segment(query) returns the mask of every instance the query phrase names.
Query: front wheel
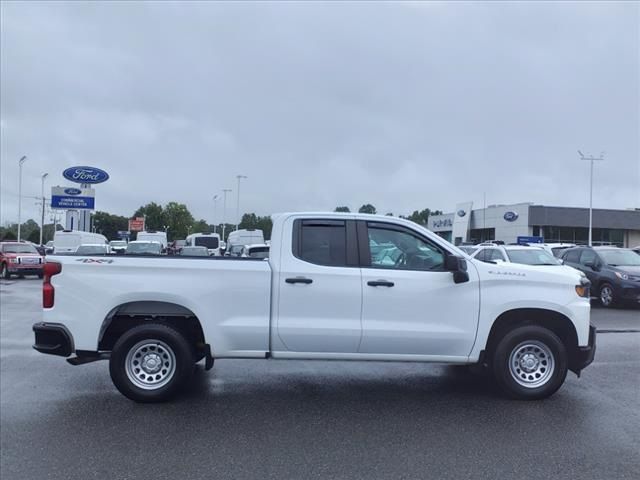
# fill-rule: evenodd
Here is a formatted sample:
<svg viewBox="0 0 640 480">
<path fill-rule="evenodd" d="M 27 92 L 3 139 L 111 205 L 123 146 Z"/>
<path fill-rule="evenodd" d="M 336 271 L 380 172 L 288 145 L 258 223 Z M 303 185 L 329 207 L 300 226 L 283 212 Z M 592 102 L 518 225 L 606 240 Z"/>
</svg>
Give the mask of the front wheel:
<svg viewBox="0 0 640 480">
<path fill-rule="evenodd" d="M 568 358 L 565 346 L 557 335 L 548 329 L 538 326 L 523 326 L 510 331 L 501 339 L 493 355 L 493 370 L 497 383 L 506 394 L 513 398 L 524 400 L 533 400 L 547 398 L 557 391 L 563 383 L 566 377 L 568 369 Z"/>
<path fill-rule="evenodd" d="M 609 284 L 606 283 L 601 286 L 599 298 L 600 298 L 600 302 L 602 306 L 608 308 L 614 305 L 616 299 L 615 299 L 613 287 Z"/>
<path fill-rule="evenodd" d="M 194 357 L 193 350 L 183 335 L 172 327 L 156 323 L 147 323 L 130 329 L 120 337 L 113 348 L 110 359 L 110 373 L 113 383 L 120 392 L 131 400 L 146 403 L 165 401 L 174 396 L 193 373 Z"/>
</svg>

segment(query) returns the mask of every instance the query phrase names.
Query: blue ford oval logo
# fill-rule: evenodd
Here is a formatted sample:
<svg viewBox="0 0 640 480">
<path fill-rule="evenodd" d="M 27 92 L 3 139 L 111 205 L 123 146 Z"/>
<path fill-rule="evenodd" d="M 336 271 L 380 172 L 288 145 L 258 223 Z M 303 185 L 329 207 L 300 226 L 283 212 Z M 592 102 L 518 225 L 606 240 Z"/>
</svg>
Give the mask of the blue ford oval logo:
<svg viewBox="0 0 640 480">
<path fill-rule="evenodd" d="M 79 195 L 83 192 L 79 189 L 75 188 L 66 188 L 65 190 L 64 188 L 64 193 L 68 195 Z"/>
<path fill-rule="evenodd" d="M 519 216 L 517 212 L 513 211 L 506 211 L 503 217 L 505 221 L 511 222 L 516 221 Z"/>
<path fill-rule="evenodd" d="M 95 167 L 81 166 L 76 167 L 71 167 L 64 170 L 63 175 L 65 178 L 73 182 L 84 184 L 95 184 L 104 182 L 109 179 L 109 175 L 104 171 Z"/>
<path fill-rule="evenodd" d="M 464 217 L 466 215 L 466 211 L 462 209 L 461 209 L 457 211 L 457 215 L 460 217 Z"/>
</svg>

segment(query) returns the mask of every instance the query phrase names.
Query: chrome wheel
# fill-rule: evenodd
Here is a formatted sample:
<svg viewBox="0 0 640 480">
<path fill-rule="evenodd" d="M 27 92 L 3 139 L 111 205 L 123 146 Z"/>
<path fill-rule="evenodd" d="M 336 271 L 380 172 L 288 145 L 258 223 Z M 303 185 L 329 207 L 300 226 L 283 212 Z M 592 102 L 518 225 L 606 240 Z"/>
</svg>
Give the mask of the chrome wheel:
<svg viewBox="0 0 640 480">
<path fill-rule="evenodd" d="M 547 383 L 552 376 L 555 368 L 554 356 L 548 347 L 542 342 L 535 340 L 529 340 L 521 343 L 514 348 L 511 353 L 509 359 L 509 368 L 512 378 L 520 385 L 527 388 L 537 388 Z"/>
<path fill-rule="evenodd" d="M 169 382 L 174 376 L 176 369 L 176 358 L 172 349 L 165 343 L 159 340 L 151 339 L 146 339 L 135 344 L 129 351 L 126 357 L 125 363 L 126 373 L 129 380 L 137 387 L 147 390 L 153 390 L 161 388 Z"/>
<path fill-rule="evenodd" d="M 611 306 L 613 302 L 613 298 L 614 296 L 612 288 L 608 285 L 606 285 L 601 288 L 600 293 L 600 300 L 602 305 L 605 306 Z"/>
</svg>

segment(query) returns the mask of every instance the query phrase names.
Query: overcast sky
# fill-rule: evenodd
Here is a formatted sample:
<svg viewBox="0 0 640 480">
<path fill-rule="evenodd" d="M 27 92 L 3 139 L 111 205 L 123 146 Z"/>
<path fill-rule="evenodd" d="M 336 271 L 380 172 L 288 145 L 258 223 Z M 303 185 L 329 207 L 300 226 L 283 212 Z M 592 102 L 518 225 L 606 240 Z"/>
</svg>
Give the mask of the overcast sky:
<svg viewBox="0 0 640 480">
<path fill-rule="evenodd" d="M 146 202 L 185 202 L 196 217 L 214 221 L 212 196 L 230 187 L 226 217 L 231 222 L 235 213 L 236 173 L 250 176 L 242 185 L 241 210 L 264 214 L 293 210 L 331 210 L 337 205 L 356 207 L 370 201 L 383 213 L 405 214 L 424 207 L 453 211 L 456 203 L 469 200 L 482 207 L 483 191 L 489 204 L 529 201 L 549 205 L 588 206 L 589 167 L 576 152 L 605 154 L 606 161 L 596 165 L 593 206 L 605 208 L 640 207 L 640 3 L 519 2 L 457 3 L 189 3 L 73 2 L 69 4 L 3 1 L 2 6 L 1 69 L 1 223 L 17 219 L 18 158 L 27 154 L 23 177 L 23 195 L 39 195 L 41 173 L 48 172 L 47 186 L 66 184 L 60 172 L 72 165 L 92 165 L 108 171 L 112 179 L 96 187 L 98 209 L 128 216 Z M 34 198 L 23 200 L 23 219 L 38 216 Z"/>
</svg>

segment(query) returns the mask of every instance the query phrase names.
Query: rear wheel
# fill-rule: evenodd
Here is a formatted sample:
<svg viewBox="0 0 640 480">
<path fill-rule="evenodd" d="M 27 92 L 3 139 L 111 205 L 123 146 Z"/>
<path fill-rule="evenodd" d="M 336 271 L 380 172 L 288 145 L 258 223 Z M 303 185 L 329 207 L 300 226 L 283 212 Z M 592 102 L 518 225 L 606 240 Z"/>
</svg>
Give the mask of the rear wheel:
<svg viewBox="0 0 640 480">
<path fill-rule="evenodd" d="M 531 400 L 547 398 L 558 390 L 565 380 L 568 369 L 568 360 L 565 346 L 557 335 L 548 329 L 538 326 L 522 326 L 508 332 L 500 341 L 493 355 L 493 372 L 498 384 L 506 394 L 514 398 L 524 400 Z"/>
<path fill-rule="evenodd" d="M 148 323 L 130 329 L 119 338 L 113 348 L 110 360 L 110 372 L 113 383 L 122 394 L 135 401 L 148 403 L 165 401 L 174 396 L 193 373 L 194 357 L 193 350 L 183 335 L 172 327 L 156 323 Z"/>
<path fill-rule="evenodd" d="M 601 305 L 608 308 L 613 306 L 616 300 L 614 294 L 613 288 L 610 284 L 606 283 L 601 286 L 600 290 L 600 294 L 599 296 Z"/>
<path fill-rule="evenodd" d="M 0 268 L 0 276 L 5 279 L 10 279 L 11 277 L 11 275 L 6 264 L 7 263 L 3 263 Z"/>
</svg>

